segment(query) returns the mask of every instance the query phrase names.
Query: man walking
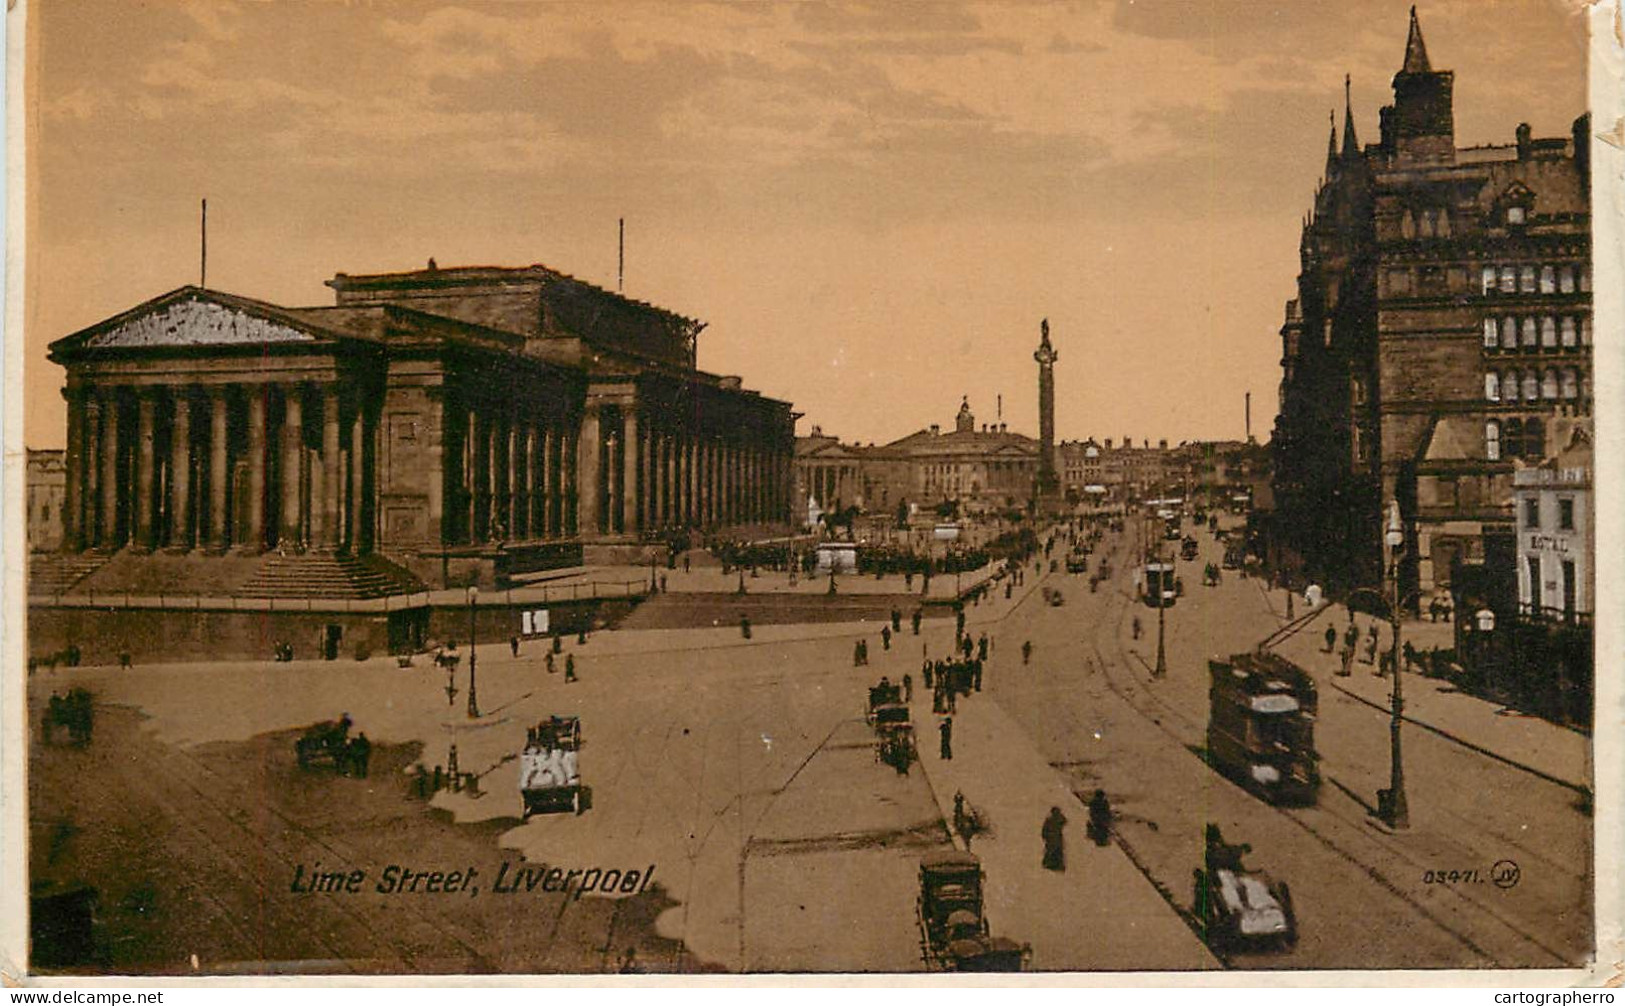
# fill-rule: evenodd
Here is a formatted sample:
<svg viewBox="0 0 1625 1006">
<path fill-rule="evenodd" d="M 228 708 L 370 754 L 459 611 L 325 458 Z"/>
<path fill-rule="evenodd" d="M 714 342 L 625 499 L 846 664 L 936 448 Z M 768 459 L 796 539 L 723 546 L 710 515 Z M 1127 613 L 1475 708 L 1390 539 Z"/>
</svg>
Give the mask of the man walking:
<svg viewBox="0 0 1625 1006">
<path fill-rule="evenodd" d="M 566 683 L 572 683 L 578 680 L 575 669 L 575 663 L 573 654 L 567 654 L 565 664 L 565 675 L 564 679 Z"/>
<path fill-rule="evenodd" d="M 1041 834 L 1044 847 L 1042 861 L 1042 868 L 1056 872 L 1065 872 L 1064 829 L 1066 819 L 1059 807 L 1053 807 L 1041 826 Z"/>
<path fill-rule="evenodd" d="M 952 760 L 952 718 L 944 718 L 939 727 L 940 741 L 940 760 Z"/>
</svg>

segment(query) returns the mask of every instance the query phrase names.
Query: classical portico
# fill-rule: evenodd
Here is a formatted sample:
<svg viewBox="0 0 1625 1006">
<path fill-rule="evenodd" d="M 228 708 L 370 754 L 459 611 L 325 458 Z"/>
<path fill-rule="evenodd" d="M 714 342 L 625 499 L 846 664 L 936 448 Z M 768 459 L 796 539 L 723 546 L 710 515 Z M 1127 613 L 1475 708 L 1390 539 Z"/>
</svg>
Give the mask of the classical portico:
<svg viewBox="0 0 1625 1006">
<path fill-rule="evenodd" d="M 187 286 L 52 344 L 52 358 L 67 369 L 68 434 L 64 530 L 67 551 L 256 556 L 380 556 L 429 582 L 489 582 L 494 576 L 582 561 L 583 549 L 661 542 L 684 530 L 785 523 L 789 515 L 793 420 L 787 406 L 691 366 L 696 324 L 543 269 L 447 270 L 334 279 L 337 307 L 292 309 Z M 513 309 L 516 290 L 535 310 Z"/>
</svg>

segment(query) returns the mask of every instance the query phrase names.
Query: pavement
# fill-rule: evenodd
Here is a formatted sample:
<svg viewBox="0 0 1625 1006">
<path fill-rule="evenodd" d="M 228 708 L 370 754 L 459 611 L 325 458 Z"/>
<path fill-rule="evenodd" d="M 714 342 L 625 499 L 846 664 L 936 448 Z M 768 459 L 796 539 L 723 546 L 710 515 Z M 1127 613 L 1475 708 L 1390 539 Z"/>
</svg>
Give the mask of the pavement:
<svg viewBox="0 0 1625 1006">
<path fill-rule="evenodd" d="M 1406 674 L 1403 683 L 1405 720 L 1576 791 L 1589 790 L 1592 775 L 1590 738 L 1578 731 L 1461 691 L 1449 683 L 1413 672 Z M 1388 624 L 1365 615 L 1355 615 L 1363 646 L 1346 678 L 1337 674 L 1342 662 L 1337 652 L 1325 653 L 1323 633 L 1329 623 L 1344 632 L 1350 617 L 1346 606 L 1328 603 L 1326 611 L 1300 631 L 1275 647 L 1276 651 L 1312 673 L 1322 688 L 1331 688 L 1383 710 L 1390 709 L 1391 681 L 1362 661 L 1364 636 L 1371 624 L 1378 623 L 1381 643 L 1386 648 L 1391 638 Z M 1453 646 L 1453 625 L 1420 620 L 1405 620 L 1401 627 L 1401 638 L 1420 650 Z M 1284 591 L 1265 592 L 1274 607 L 1283 603 Z"/>
<path fill-rule="evenodd" d="M 994 934 L 1032 945 L 1031 967 L 1038 971 L 1075 970 L 1101 971 L 1210 969 L 1219 966 L 1207 948 L 1115 843 L 1101 848 L 1084 838 L 1085 811 L 1063 778 L 992 698 L 975 693 L 959 700 L 953 717 L 951 761 L 940 758 L 938 727 L 943 718 L 932 713 L 930 692 L 918 687 L 912 706 L 923 768 L 945 820 L 952 821 L 956 793 L 992 828 L 969 842 L 986 872 L 986 912 Z M 1067 815 L 1065 871 L 1043 869 L 1041 824 L 1055 806 Z"/>
</svg>

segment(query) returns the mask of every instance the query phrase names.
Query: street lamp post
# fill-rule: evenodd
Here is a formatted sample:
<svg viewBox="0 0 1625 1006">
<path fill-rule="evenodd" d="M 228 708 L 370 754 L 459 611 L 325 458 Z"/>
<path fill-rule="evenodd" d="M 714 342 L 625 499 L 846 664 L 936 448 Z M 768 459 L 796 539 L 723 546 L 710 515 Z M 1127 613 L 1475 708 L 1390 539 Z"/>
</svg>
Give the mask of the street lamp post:
<svg viewBox="0 0 1625 1006">
<path fill-rule="evenodd" d="M 469 656 L 470 682 L 468 691 L 467 714 L 469 718 L 478 718 L 480 714 L 478 709 L 476 679 L 477 651 L 475 634 L 476 630 L 476 605 L 479 592 L 477 586 L 471 585 L 468 589 L 468 604 L 470 629 L 469 636 Z"/>
<path fill-rule="evenodd" d="M 1163 578 L 1169 575 L 1169 571 L 1165 568 L 1159 572 L 1159 580 L 1157 589 L 1158 627 L 1157 653 L 1154 676 L 1160 678 L 1166 674 L 1165 634 L 1165 589 L 1168 585 Z M 1158 565 L 1162 567 L 1162 547 L 1159 542 L 1157 551 Z"/>
<path fill-rule="evenodd" d="M 1390 499 L 1385 542 L 1389 549 L 1390 613 L 1392 636 L 1391 670 L 1393 675 L 1391 698 L 1391 773 L 1387 799 L 1387 824 L 1394 830 L 1409 829 L 1408 805 L 1404 784 L 1401 732 L 1403 719 L 1402 669 L 1400 634 L 1401 607 L 1400 564 L 1404 541 L 1398 502 Z"/>
</svg>

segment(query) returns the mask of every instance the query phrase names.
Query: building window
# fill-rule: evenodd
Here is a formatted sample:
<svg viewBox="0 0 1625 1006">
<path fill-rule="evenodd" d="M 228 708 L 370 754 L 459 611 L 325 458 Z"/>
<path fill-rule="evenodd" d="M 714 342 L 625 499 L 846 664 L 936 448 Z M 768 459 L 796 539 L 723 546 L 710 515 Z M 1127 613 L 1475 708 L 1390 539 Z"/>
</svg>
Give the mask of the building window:
<svg viewBox="0 0 1625 1006">
<path fill-rule="evenodd" d="M 1502 400 L 1514 404 L 1518 398 L 1519 381 L 1516 372 L 1509 371 L 1502 376 L 1501 384 Z"/>
<path fill-rule="evenodd" d="M 1497 281 L 1497 272 L 1496 267 L 1489 265 L 1482 266 L 1481 277 L 1481 284 L 1482 288 L 1481 292 L 1485 295 L 1495 292 Z"/>
<path fill-rule="evenodd" d="M 1576 345 L 1576 330 L 1574 318 L 1565 316 L 1561 320 L 1561 345 L 1564 347 L 1572 347 Z"/>
<path fill-rule="evenodd" d="M 1526 529 L 1538 530 L 1541 525 L 1539 498 L 1532 496 L 1525 499 L 1524 504 L 1523 522 Z"/>
<path fill-rule="evenodd" d="M 1577 394 L 1577 380 L 1576 371 L 1572 368 L 1563 368 L 1561 375 L 1561 398 L 1566 399 L 1574 399 Z"/>
<path fill-rule="evenodd" d="M 1501 455 L 1500 444 L 1501 426 L 1499 422 L 1492 420 L 1486 423 L 1485 431 L 1486 451 L 1487 459 L 1493 461 L 1499 460 Z"/>
<path fill-rule="evenodd" d="M 1499 289 L 1500 293 L 1515 293 L 1517 289 L 1517 269 L 1512 266 L 1503 266 L 1500 272 Z"/>
<path fill-rule="evenodd" d="M 1403 269 L 1394 269 L 1387 272 L 1389 292 L 1393 294 L 1404 294 L 1409 293 L 1411 287 L 1409 270 Z"/>
<path fill-rule="evenodd" d="M 1506 210 L 1506 222 L 1510 225 L 1521 225 L 1525 223 L 1526 217 L 1524 206 L 1509 206 Z"/>
<path fill-rule="evenodd" d="M 1582 292 L 1590 292 L 1592 288 L 1591 283 L 1591 268 L 1589 263 L 1580 267 L 1579 276 L 1579 287 Z"/>
<path fill-rule="evenodd" d="M 1498 402 L 1500 398 L 1500 380 L 1496 373 L 1491 372 L 1485 375 L 1485 399 L 1492 402 Z"/>
<path fill-rule="evenodd" d="M 1366 400 L 1364 382 L 1357 378 L 1351 378 L 1351 390 L 1352 400 L 1355 405 L 1360 405 L 1364 404 Z"/>
<path fill-rule="evenodd" d="M 1498 343 L 1498 327 L 1495 318 L 1486 318 L 1483 322 L 1483 344 L 1485 348 L 1493 349 L 1497 347 Z"/>
<path fill-rule="evenodd" d="M 1562 560 L 1561 565 L 1563 594 L 1560 602 L 1566 617 L 1571 619 L 1577 607 L 1577 587 L 1576 564 L 1571 560 Z"/>
<path fill-rule="evenodd" d="M 1543 607 L 1543 593 L 1541 579 L 1541 565 L 1539 556 L 1526 556 L 1526 575 L 1529 585 L 1529 603 L 1537 611 Z"/>
<path fill-rule="evenodd" d="M 1534 371 L 1527 371 L 1523 373 L 1522 386 L 1522 396 L 1525 401 L 1535 401 L 1539 395 L 1539 381 Z"/>
<path fill-rule="evenodd" d="M 1508 419 L 1503 426 L 1503 436 L 1506 457 L 1516 457 L 1521 454 L 1523 443 L 1523 425 L 1520 419 Z"/>
<path fill-rule="evenodd" d="M 1539 284 L 1541 294 L 1551 294 L 1556 292 L 1556 277 L 1554 267 L 1549 265 L 1541 266 Z"/>
<path fill-rule="evenodd" d="M 1580 320 L 1580 341 L 1582 345 L 1589 346 L 1592 344 L 1592 326 L 1590 316 L 1583 316 Z"/>
<path fill-rule="evenodd" d="M 1507 350 L 1515 350 L 1517 346 L 1517 331 L 1516 318 L 1506 317 L 1501 320 L 1501 348 Z"/>
<path fill-rule="evenodd" d="M 1558 395 L 1558 380 L 1555 370 L 1547 369 L 1542 373 L 1541 388 L 1541 397 L 1545 399 L 1556 399 Z"/>
<path fill-rule="evenodd" d="M 1575 286 L 1575 280 L 1573 268 L 1569 266 L 1562 266 L 1559 271 L 1558 279 L 1560 292 L 1566 294 L 1574 292 Z"/>
<path fill-rule="evenodd" d="M 1569 531 L 1575 530 L 1575 504 L 1573 498 L 1558 498 L 1558 526 L 1560 530 Z"/>
<path fill-rule="evenodd" d="M 1524 440 L 1523 455 L 1528 458 L 1541 458 L 1545 456 L 1544 425 L 1539 418 L 1529 418 L 1524 425 Z"/>
<path fill-rule="evenodd" d="M 1540 322 L 1541 344 L 1543 348 L 1555 348 L 1557 344 L 1557 327 L 1555 318 L 1548 316 L 1542 318 Z"/>
<path fill-rule="evenodd" d="M 1538 344 L 1537 324 L 1533 316 L 1522 318 L 1522 344 L 1524 348 L 1533 348 Z"/>
<path fill-rule="evenodd" d="M 1532 293 L 1536 292 L 1536 271 L 1534 267 L 1526 265 L 1521 268 L 1519 286 L 1520 292 L 1527 293 Z"/>
</svg>

